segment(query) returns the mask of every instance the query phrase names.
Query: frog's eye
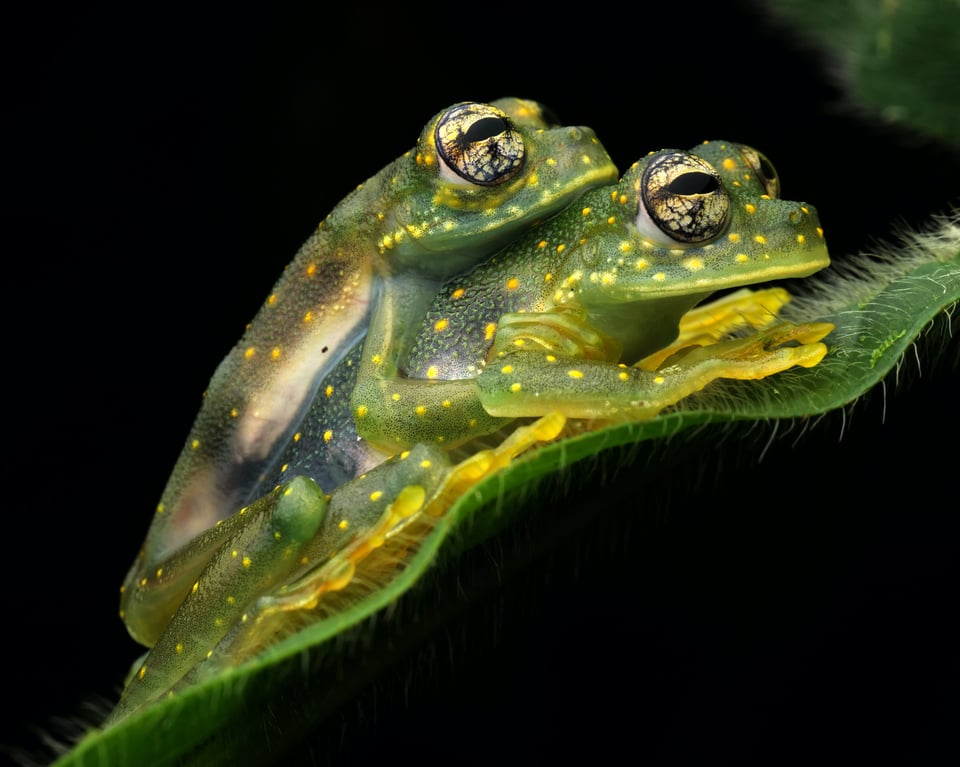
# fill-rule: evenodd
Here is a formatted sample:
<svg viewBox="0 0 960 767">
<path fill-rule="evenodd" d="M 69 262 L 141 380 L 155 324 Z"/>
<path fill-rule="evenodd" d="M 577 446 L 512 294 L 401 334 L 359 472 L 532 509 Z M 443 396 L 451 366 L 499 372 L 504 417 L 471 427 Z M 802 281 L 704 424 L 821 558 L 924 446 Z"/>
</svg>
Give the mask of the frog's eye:
<svg viewBox="0 0 960 767">
<path fill-rule="evenodd" d="M 763 185 L 768 196 L 774 199 L 779 198 L 780 188 L 779 177 L 773 165 L 765 155 L 747 145 L 739 144 L 737 146 L 743 156 L 745 161 Z"/>
<path fill-rule="evenodd" d="M 504 112 L 488 104 L 474 103 L 464 103 L 453 107 L 440 118 L 435 130 L 435 141 L 440 160 L 441 175 L 448 181 L 458 182 L 465 180 L 473 184 L 485 186 L 497 185 L 511 178 L 523 165 L 525 148 L 522 137 Z"/>
<path fill-rule="evenodd" d="M 672 247 L 699 243 L 715 238 L 724 231 L 730 207 L 729 197 L 716 170 L 705 160 L 685 152 L 669 151 L 652 160 L 645 169 L 640 179 L 640 206 L 635 223 L 640 233 L 662 246 Z"/>
</svg>

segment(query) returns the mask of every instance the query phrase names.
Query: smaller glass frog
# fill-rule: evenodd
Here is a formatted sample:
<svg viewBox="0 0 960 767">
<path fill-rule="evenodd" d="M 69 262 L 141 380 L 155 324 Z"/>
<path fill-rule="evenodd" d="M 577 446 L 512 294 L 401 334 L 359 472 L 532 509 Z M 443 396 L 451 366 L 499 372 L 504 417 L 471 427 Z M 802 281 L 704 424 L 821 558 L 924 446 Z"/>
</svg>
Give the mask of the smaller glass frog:
<svg viewBox="0 0 960 767">
<path fill-rule="evenodd" d="M 148 646 L 154 644 L 216 546 L 206 532 L 250 501 L 269 491 L 261 482 L 295 432 L 323 380 L 349 350 L 366 337 L 366 347 L 382 349 L 377 370 L 367 373 L 380 377 L 406 354 L 421 318 L 444 280 L 488 257 L 533 225 L 564 207 L 586 189 L 615 181 L 618 171 L 590 128 L 554 125 L 539 103 L 508 97 L 492 103 L 463 102 L 437 113 L 422 130 L 417 146 L 353 191 L 330 213 L 289 264 L 241 340 L 218 367 L 204 395 L 204 401 L 161 498 L 142 549 L 122 588 L 121 614 L 133 638 Z"/>
<path fill-rule="evenodd" d="M 267 482 L 276 488 L 195 541 L 200 549 L 218 548 L 128 687 L 115 715 L 119 717 L 192 677 L 208 657 L 237 661 L 300 625 L 324 594 L 350 586 L 364 560 L 403 527 L 407 540 L 416 539 L 409 527 L 421 516 L 442 513 L 452 499 L 534 443 L 557 437 L 566 418 L 603 419 L 648 418 L 719 378 L 758 379 L 794 366 L 815 366 L 824 355 L 829 324 L 773 324 L 786 295 L 781 290 L 740 291 L 706 306 L 693 308 L 714 291 L 813 273 L 830 263 L 816 211 L 808 205 L 778 199 L 778 180 L 770 163 L 754 149 L 726 142 L 707 142 L 689 151 L 662 150 L 634 164 L 617 185 L 594 189 L 483 264 L 445 283 L 396 362 L 403 376 L 361 374 L 383 365 L 383 351 L 357 340 L 322 385 L 305 422 Z M 480 451 L 452 469 L 448 449 L 503 428 L 512 418 L 544 416 L 517 430 L 494 449 Z M 327 498 L 314 481 L 341 446 L 354 452 L 344 468 L 346 481 Z M 734 329 L 753 329 L 747 337 L 725 338 Z M 380 465 L 353 480 L 365 463 Z"/>
</svg>

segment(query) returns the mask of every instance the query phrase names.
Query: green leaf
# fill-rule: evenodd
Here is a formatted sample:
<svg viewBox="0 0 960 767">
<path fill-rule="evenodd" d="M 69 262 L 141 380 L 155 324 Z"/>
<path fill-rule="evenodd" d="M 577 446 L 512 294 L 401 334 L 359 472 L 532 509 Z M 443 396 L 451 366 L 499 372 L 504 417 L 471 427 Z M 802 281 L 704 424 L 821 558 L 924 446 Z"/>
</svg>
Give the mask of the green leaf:
<svg viewBox="0 0 960 767">
<path fill-rule="evenodd" d="M 878 255 L 848 259 L 799 284 L 785 317 L 794 321 L 827 321 L 837 327 L 826 340 L 831 351 L 816 368 L 791 370 L 758 382 L 720 382 L 649 422 L 617 424 L 561 440 L 528 453 L 460 498 L 389 584 L 353 606 L 311 626 L 264 652 L 255 660 L 200 683 L 103 731 L 93 731 L 55 764 L 64 767 L 121 765 L 232 764 L 275 759 L 406 654 L 436 633 L 462 607 L 451 589 L 451 564 L 497 530 L 522 520 L 532 486 L 586 458 L 601 456 L 613 447 L 669 439 L 698 425 L 766 421 L 804 423 L 852 403 L 897 371 L 904 356 L 922 348 L 931 365 L 938 359 L 956 364 L 960 356 L 956 335 L 960 322 L 954 310 L 960 298 L 960 214 L 934 220 L 928 232 L 910 234 Z M 470 572 L 459 569 L 455 578 L 469 584 Z"/>
</svg>

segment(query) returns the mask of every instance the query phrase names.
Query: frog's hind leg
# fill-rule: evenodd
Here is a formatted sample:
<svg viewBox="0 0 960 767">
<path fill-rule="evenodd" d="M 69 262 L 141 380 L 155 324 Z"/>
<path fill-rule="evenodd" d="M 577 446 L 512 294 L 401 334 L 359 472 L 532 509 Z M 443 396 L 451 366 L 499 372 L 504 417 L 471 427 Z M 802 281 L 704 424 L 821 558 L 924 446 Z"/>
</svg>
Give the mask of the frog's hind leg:
<svg viewBox="0 0 960 767">
<path fill-rule="evenodd" d="M 563 416 L 552 414 L 517 429 L 498 446 L 478 452 L 452 466 L 445 451 L 437 446 L 421 444 L 395 457 L 334 492 L 324 528 L 363 529 L 345 543 L 321 532 L 304 557 L 313 557 L 322 564 L 290 584 L 262 597 L 218 648 L 207 667 L 198 672 L 214 671 L 223 663 L 234 665 L 251 657 L 268 645 L 307 626 L 324 620 L 323 637 L 331 636 L 346 626 L 356 623 L 396 596 L 406 587 L 392 588 L 405 565 L 460 497 L 482 480 L 496 473 L 529 447 L 558 437 L 566 422 Z M 351 610 L 363 601 L 365 609 Z M 332 554 L 329 547 L 342 546 Z"/>
<path fill-rule="evenodd" d="M 115 722 L 171 690 L 185 674 L 207 657 L 258 596 L 282 583 L 298 565 L 304 547 L 315 535 L 326 512 L 327 502 L 321 490 L 312 480 L 300 476 L 233 515 L 244 522 L 236 525 L 202 571 L 161 636 L 132 675 L 106 725 Z"/>
<path fill-rule="evenodd" d="M 636 366 L 643 370 L 652 371 L 660 367 L 665 360 L 680 350 L 692 346 L 705 346 L 716 343 L 731 334 L 744 329 L 761 330 L 770 326 L 778 320 L 779 312 L 792 298 L 782 286 L 758 290 L 743 288 L 691 309 L 680 320 L 678 338 L 671 344 L 637 362 Z"/>
</svg>

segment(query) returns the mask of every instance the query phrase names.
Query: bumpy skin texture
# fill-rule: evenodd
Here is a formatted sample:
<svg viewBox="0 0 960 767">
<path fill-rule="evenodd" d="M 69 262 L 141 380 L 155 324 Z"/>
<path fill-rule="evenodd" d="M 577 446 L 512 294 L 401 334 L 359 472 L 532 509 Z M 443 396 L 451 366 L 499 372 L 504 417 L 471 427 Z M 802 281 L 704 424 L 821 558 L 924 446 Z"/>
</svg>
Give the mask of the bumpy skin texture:
<svg viewBox="0 0 960 767">
<path fill-rule="evenodd" d="M 220 551 L 227 536 L 218 525 L 247 504 L 269 495 L 274 484 L 263 484 L 285 446 L 296 437 L 298 427 L 325 378 L 359 342 L 382 349 L 380 365 L 368 374 L 380 377 L 405 354 L 423 314 L 444 280 L 477 264 L 590 188 L 616 180 L 617 169 L 590 128 L 552 125 L 537 102 L 508 98 L 488 104 L 465 102 L 439 112 L 424 126 L 416 146 L 352 192 L 326 217 L 288 265 L 244 335 L 215 371 L 198 415 L 164 491 L 142 549 L 122 588 L 121 614 L 134 638 L 150 647 L 158 639 L 210 560 Z"/>
<path fill-rule="evenodd" d="M 778 181 L 769 161 L 750 147 L 713 140 L 688 151 L 660 150 L 635 163 L 617 184 L 596 186 L 597 173 L 587 174 L 587 190 L 570 205 L 472 269 L 481 233 L 463 227 L 454 277 L 443 267 L 382 257 L 397 244 L 397 232 L 371 262 L 369 295 L 374 302 L 366 338 L 360 321 L 335 351 L 338 363 L 325 367 L 310 393 L 307 414 L 273 442 L 270 464 L 257 464 L 265 474 L 251 492 L 258 500 L 214 529 L 206 529 L 159 564 L 154 556 L 137 562 L 128 581 L 146 625 L 161 640 L 129 684 L 114 716 L 119 718 L 162 693 L 213 651 L 242 657 L 241 647 L 257 645 L 259 620 L 312 609 L 320 595 L 347 585 L 363 557 L 432 497 L 456 495 L 533 443 L 556 436 L 565 417 L 600 419 L 647 418 L 718 378 L 761 378 L 796 365 L 813 366 L 822 359 L 830 326 L 775 324 L 777 310 L 788 298 L 783 290 L 740 291 L 702 308 L 692 308 L 716 290 L 811 274 L 830 263 L 815 210 L 809 205 L 777 199 Z M 545 415 L 524 439 L 510 438 L 478 463 L 451 467 L 446 449 L 500 429 L 513 418 Z M 754 334 L 730 340 L 730 332 L 747 328 Z M 314 481 L 319 478 L 334 494 L 325 497 Z M 352 555 L 365 536 L 374 542 Z M 277 288 L 261 315 L 282 295 Z M 496 206 L 489 217 L 510 216 Z M 304 265 L 290 267 L 303 280 Z M 264 636 L 280 630 L 274 622 Z M 424 135 L 442 135 L 429 126 Z"/>
</svg>

